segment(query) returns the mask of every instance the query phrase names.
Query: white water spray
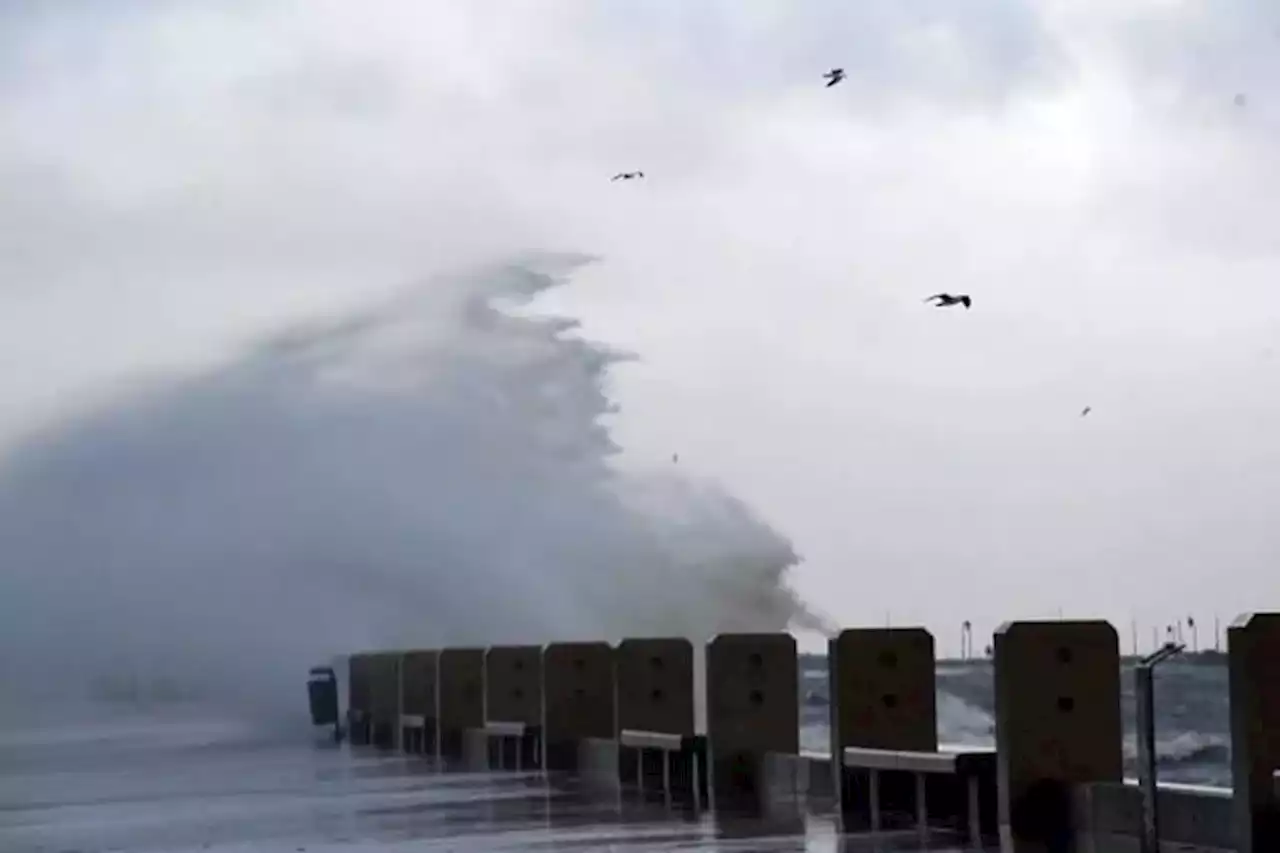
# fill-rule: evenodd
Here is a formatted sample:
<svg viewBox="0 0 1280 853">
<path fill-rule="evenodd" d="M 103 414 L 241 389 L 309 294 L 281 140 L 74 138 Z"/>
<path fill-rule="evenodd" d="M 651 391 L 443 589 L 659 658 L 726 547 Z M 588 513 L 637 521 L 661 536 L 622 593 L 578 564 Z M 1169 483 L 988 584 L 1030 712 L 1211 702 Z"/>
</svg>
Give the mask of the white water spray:
<svg viewBox="0 0 1280 853">
<path fill-rule="evenodd" d="M 601 383 L 609 367 L 627 356 L 567 334 L 574 324 L 563 319 L 517 315 L 494 304 L 526 301 L 564 279 L 582 259 L 556 256 L 441 280 L 400 299 L 339 321 L 289 330 L 225 367 L 79 417 L 18 446 L 0 468 L 0 535 L 6 562 L 0 577 L 0 658 L 11 695 L 139 678 L 266 711 L 299 711 L 304 668 L 331 654 L 360 648 L 525 642 L 673 633 L 701 639 L 721 630 L 777 630 L 818 625 L 787 586 L 786 573 L 797 560 L 789 543 L 728 494 L 669 474 L 640 477 L 618 473 L 609 461 L 616 449 L 601 418 L 612 410 Z"/>
</svg>

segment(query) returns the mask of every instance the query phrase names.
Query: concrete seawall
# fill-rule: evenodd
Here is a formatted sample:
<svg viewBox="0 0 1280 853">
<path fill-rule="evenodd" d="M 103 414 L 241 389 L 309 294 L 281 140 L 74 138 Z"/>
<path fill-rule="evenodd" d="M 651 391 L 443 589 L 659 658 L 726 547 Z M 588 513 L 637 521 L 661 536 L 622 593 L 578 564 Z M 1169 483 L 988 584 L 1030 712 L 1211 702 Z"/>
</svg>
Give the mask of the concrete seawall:
<svg viewBox="0 0 1280 853">
<path fill-rule="evenodd" d="M 993 636 L 996 724 L 996 749 L 954 749 L 938 743 L 934 638 L 921 628 L 847 629 L 829 643 L 830 748 L 824 755 L 799 751 L 799 685 L 795 639 L 786 634 L 722 634 L 699 650 L 682 638 L 630 638 L 615 646 L 600 642 L 465 649 L 380 650 L 354 653 L 348 658 L 346 718 L 351 744 L 420 754 L 454 768 L 574 774 L 605 798 L 642 790 L 675 808 L 726 814 L 832 810 L 846 835 L 907 834 L 1017 853 L 1125 853 L 1143 850 L 1144 822 L 1154 801 L 1162 850 L 1280 852 L 1280 673 L 1280 614 L 1255 614 L 1239 617 L 1228 630 L 1233 790 L 1164 785 L 1148 793 L 1123 775 L 1120 656 L 1115 628 L 1103 621 L 1011 622 Z M 694 679 L 699 656 L 705 660 L 705 678 Z"/>
</svg>

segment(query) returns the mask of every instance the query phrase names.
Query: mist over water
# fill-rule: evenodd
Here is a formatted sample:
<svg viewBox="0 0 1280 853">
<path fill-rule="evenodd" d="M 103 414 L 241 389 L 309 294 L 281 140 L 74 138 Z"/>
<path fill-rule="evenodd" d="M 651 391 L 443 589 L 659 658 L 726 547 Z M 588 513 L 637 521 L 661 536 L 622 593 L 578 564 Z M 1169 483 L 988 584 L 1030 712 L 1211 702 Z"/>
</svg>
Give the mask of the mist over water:
<svg viewBox="0 0 1280 853">
<path fill-rule="evenodd" d="M 575 336 L 573 321 L 521 310 L 536 295 L 566 280 L 588 257 L 540 255 L 437 281 L 349 316 L 289 328 L 220 368 L 170 382 L 68 420 L 12 448 L 0 467 L 0 535 L 7 563 L 0 575 L 0 663 L 8 699 L 94 694 L 134 679 L 263 714 L 298 714 L 305 667 L 334 654 L 362 648 L 614 638 L 629 634 L 676 634 L 701 639 L 717 631 L 823 628 L 787 586 L 787 572 L 798 560 L 789 542 L 728 493 L 670 472 L 621 473 L 605 418 L 613 408 L 603 384 L 610 367 L 630 356 Z"/>
</svg>

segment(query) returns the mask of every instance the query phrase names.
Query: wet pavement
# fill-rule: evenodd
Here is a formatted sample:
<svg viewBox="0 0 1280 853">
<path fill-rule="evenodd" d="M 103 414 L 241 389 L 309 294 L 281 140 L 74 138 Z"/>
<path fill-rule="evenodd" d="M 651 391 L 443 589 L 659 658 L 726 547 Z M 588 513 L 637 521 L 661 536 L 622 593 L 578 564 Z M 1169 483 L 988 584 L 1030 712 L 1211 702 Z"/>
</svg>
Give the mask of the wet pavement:
<svg viewBox="0 0 1280 853">
<path fill-rule="evenodd" d="M 0 732 L 0 849 L 6 853 L 70 853 L 212 851 L 220 853 L 355 853 L 359 851 L 707 850 L 744 851 L 854 851 L 878 849 L 869 839 L 840 839 L 830 815 L 804 814 L 785 806 L 768 818 L 723 818 L 685 813 L 659 802 L 642 802 L 586 788 L 580 780 L 531 774 L 440 772 L 425 760 L 385 755 L 296 738 L 296 732 L 273 735 L 231 722 L 172 713 L 99 716 L 93 721 L 8 728 Z M 878 850 L 948 850 L 946 845 L 925 847 L 911 835 L 880 839 Z"/>
</svg>

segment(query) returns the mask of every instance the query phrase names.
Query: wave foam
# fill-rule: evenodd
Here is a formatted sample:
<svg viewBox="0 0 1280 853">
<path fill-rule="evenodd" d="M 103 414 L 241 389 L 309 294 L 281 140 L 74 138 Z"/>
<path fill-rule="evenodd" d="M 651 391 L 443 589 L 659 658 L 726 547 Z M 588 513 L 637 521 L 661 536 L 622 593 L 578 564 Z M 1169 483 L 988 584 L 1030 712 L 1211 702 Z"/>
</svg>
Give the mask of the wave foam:
<svg viewBox="0 0 1280 853">
<path fill-rule="evenodd" d="M 787 572 L 798 560 L 789 542 L 722 489 L 672 475 L 621 475 L 610 462 L 617 449 L 602 418 L 614 410 L 601 384 L 611 366 L 631 356 L 571 335 L 575 322 L 516 310 L 590 260 L 579 256 L 541 256 L 439 281 L 357 314 L 286 330 L 229 365 L 87 413 L 16 446 L 0 467 L 0 539 L 7 544 L 0 594 L 9 618 L 0 621 L 0 662 L 25 692 L 145 675 L 231 701 L 297 711 L 305 667 L 319 658 L 357 648 L 595 638 L 652 633 L 705 637 L 717 631 L 822 627 L 787 586 Z"/>
</svg>

